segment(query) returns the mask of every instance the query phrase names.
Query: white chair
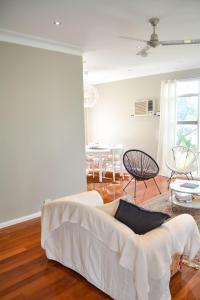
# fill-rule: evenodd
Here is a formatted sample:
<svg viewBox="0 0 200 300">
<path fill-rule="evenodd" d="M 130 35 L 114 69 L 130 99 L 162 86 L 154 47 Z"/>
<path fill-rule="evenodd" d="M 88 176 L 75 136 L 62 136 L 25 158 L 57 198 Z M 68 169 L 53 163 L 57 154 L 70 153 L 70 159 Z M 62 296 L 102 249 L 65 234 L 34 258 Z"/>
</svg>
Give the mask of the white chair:
<svg viewBox="0 0 200 300">
<path fill-rule="evenodd" d="M 107 155 L 104 159 L 103 167 L 104 171 L 104 176 L 106 171 L 111 170 L 112 172 L 113 178 L 113 182 L 117 181 L 116 180 L 116 172 L 119 172 L 121 177 L 124 178 L 124 171 L 123 160 L 123 156 L 124 150 L 123 145 L 119 144 L 110 148 L 111 153 Z"/>
<path fill-rule="evenodd" d="M 102 177 L 104 160 L 110 152 L 110 150 L 107 146 L 106 144 L 97 144 L 93 145 L 87 145 L 86 148 L 86 159 L 88 168 L 93 170 L 93 177 L 94 179 L 95 169 L 98 169 L 99 173 L 99 182 L 102 182 Z M 89 159 L 87 161 L 87 157 L 88 155 Z M 87 170 L 87 174 L 89 173 Z"/>
<path fill-rule="evenodd" d="M 95 160 L 93 156 L 91 155 L 86 155 L 86 175 L 90 175 L 89 174 L 92 169 L 92 173 L 94 179 L 95 176 Z"/>
<path fill-rule="evenodd" d="M 167 167 L 171 170 L 171 175 L 169 179 L 169 184 L 170 184 L 172 177 L 177 174 L 178 175 L 184 175 L 189 179 L 189 174 L 191 177 L 191 179 L 193 179 L 192 172 L 196 171 L 198 169 L 198 165 L 196 153 L 191 149 L 186 147 L 180 146 L 175 146 L 169 151 L 168 156 L 166 162 Z"/>
<path fill-rule="evenodd" d="M 88 145 L 86 145 L 86 176 L 87 175 L 92 172 L 93 180 L 95 176 L 95 168 L 98 169 L 99 167 L 99 160 L 98 156 L 95 155 L 95 152 L 90 152 L 88 153 L 87 151 L 93 149 L 93 150 L 95 149 L 96 150 L 100 148 L 101 150 L 102 146 L 100 144 L 96 143 L 91 143 Z"/>
</svg>

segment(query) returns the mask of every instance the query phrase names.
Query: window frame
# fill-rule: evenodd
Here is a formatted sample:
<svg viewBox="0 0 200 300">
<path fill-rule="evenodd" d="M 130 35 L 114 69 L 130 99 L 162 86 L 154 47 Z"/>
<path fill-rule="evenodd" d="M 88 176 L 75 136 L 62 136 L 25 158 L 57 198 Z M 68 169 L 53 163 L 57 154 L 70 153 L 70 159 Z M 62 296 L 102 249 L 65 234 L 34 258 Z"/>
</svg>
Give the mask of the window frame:
<svg viewBox="0 0 200 300">
<path fill-rule="evenodd" d="M 177 80 L 177 84 L 179 82 L 187 81 L 185 82 L 193 81 L 197 81 L 198 83 L 198 93 L 192 93 L 182 94 L 176 95 L 176 116 L 177 114 L 177 100 L 178 98 L 191 97 L 197 97 L 197 120 L 195 121 L 178 121 L 176 120 L 176 146 L 177 144 L 177 131 L 178 127 L 177 125 L 196 125 L 197 127 L 197 146 L 196 150 L 193 151 L 198 152 L 200 152 L 200 115 L 200 78 L 195 78 L 191 79 Z"/>
</svg>

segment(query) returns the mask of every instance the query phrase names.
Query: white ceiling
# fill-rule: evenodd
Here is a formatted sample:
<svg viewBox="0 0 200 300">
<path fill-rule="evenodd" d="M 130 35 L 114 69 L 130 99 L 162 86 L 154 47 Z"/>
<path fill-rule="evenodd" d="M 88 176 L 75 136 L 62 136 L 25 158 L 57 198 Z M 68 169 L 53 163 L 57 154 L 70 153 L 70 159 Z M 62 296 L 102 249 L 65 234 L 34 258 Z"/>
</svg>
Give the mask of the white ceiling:
<svg viewBox="0 0 200 300">
<path fill-rule="evenodd" d="M 131 77 L 135 77 L 178 70 L 200 67 L 200 45 L 192 45 L 160 47 L 150 50 L 149 56 L 145 58 L 136 55 L 139 46 L 144 45 L 138 42 L 125 40 L 119 38 L 120 35 L 126 35 L 141 38 L 148 39 L 151 33 L 152 29 L 148 22 L 149 17 L 159 17 L 161 20 L 158 27 L 158 31 L 160 40 L 185 39 L 200 38 L 200 0 L 0 0 L 0 28 L 67 44 L 72 45 L 83 50 L 84 56 L 84 68 L 89 72 L 88 79 L 94 83 L 98 83 Z M 61 26 L 57 27 L 53 24 L 54 19 L 62 22 Z"/>
</svg>

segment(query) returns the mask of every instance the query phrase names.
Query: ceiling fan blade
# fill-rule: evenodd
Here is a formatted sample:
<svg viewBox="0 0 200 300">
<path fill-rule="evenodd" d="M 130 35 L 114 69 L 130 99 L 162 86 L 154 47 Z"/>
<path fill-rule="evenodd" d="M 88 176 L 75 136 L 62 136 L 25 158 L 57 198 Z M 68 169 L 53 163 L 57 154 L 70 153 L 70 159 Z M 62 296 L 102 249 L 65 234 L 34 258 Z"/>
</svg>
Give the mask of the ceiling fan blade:
<svg viewBox="0 0 200 300">
<path fill-rule="evenodd" d="M 164 46 L 173 45 L 185 45 L 196 44 L 200 44 L 200 39 L 185 39 L 187 40 L 182 40 L 166 41 L 160 41 L 160 44 Z"/>
<path fill-rule="evenodd" d="M 147 40 L 140 39 L 132 37 L 126 36 L 120 36 L 121 39 L 131 40 L 141 42 L 147 42 Z"/>
<path fill-rule="evenodd" d="M 148 44 L 147 46 L 143 48 L 138 52 L 137 51 L 136 55 L 141 55 L 142 57 L 146 57 L 148 55 L 147 51 L 151 48 Z"/>
</svg>

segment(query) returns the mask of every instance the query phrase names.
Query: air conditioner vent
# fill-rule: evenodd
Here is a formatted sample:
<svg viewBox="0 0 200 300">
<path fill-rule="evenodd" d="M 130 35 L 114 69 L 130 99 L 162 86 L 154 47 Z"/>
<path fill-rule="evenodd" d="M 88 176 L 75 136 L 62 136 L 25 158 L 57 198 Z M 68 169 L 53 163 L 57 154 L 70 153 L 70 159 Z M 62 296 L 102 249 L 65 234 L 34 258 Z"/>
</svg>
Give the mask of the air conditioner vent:
<svg viewBox="0 0 200 300">
<path fill-rule="evenodd" d="M 145 116 L 154 115 L 154 100 L 147 99 L 143 99 L 141 100 L 136 100 L 134 103 L 134 115 L 137 116 Z"/>
<path fill-rule="evenodd" d="M 135 105 L 135 114 L 138 115 L 142 115 L 146 114 L 146 102 L 144 101 L 140 101 L 142 102 L 136 102 Z"/>
</svg>

